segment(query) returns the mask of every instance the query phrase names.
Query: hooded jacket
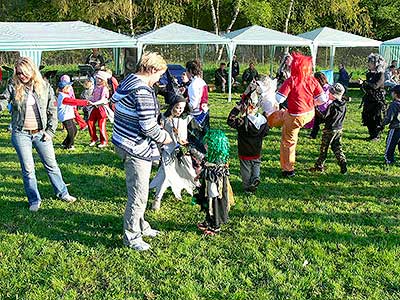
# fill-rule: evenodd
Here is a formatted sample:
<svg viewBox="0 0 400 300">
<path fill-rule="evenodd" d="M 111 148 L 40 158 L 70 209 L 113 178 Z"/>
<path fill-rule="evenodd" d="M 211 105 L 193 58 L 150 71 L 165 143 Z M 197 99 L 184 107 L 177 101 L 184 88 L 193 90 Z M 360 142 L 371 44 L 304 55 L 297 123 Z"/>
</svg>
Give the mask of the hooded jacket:
<svg viewBox="0 0 400 300">
<path fill-rule="evenodd" d="M 345 101 L 336 99 L 328 106 L 326 113 L 324 116 L 325 124 L 325 129 L 330 130 L 339 130 L 343 128 L 343 124 L 347 110 Z"/>
<path fill-rule="evenodd" d="M 238 150 L 239 158 L 245 160 L 258 159 L 261 155 L 263 138 L 268 134 L 269 129 L 267 121 L 262 114 L 250 115 L 239 117 L 240 111 L 237 107 L 234 107 L 229 114 L 227 122 L 230 127 L 236 129 L 238 132 Z"/>
<path fill-rule="evenodd" d="M 160 127 L 157 121 L 160 112 L 158 102 L 155 95 L 154 90 L 134 74 L 129 74 L 121 83 L 112 97 L 111 102 L 116 103 L 115 108 L 114 123 L 112 139 L 113 144 L 122 149 L 132 156 L 147 160 L 159 159 L 159 152 L 157 147 L 157 143 L 162 143 L 166 140 L 168 133 Z"/>
<path fill-rule="evenodd" d="M 400 100 L 394 100 L 389 106 L 388 111 L 387 109 L 386 115 L 384 119 L 383 124 L 384 126 L 389 124 L 389 128 L 391 129 L 400 128 Z"/>
</svg>

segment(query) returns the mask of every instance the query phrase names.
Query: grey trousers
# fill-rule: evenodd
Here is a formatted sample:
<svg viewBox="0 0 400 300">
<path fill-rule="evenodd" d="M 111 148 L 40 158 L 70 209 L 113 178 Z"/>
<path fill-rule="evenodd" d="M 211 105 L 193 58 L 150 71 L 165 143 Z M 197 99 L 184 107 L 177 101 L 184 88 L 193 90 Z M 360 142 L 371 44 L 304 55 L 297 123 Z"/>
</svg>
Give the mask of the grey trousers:
<svg viewBox="0 0 400 300">
<path fill-rule="evenodd" d="M 249 188 L 254 182 L 255 180 L 259 180 L 260 176 L 260 168 L 261 160 L 259 157 L 258 159 L 248 160 L 244 160 L 240 159 L 240 170 L 243 186 L 245 190 Z"/>
<path fill-rule="evenodd" d="M 124 232 L 123 240 L 125 245 L 130 246 L 134 245 L 138 241 L 142 239 L 142 235 L 151 229 L 149 223 L 144 219 L 144 215 L 147 203 L 149 191 L 149 184 L 152 162 L 131 156 L 121 148 L 115 147 L 116 151 L 124 161 L 126 176 L 126 182 L 128 198 L 125 211 L 123 228 Z"/>
</svg>

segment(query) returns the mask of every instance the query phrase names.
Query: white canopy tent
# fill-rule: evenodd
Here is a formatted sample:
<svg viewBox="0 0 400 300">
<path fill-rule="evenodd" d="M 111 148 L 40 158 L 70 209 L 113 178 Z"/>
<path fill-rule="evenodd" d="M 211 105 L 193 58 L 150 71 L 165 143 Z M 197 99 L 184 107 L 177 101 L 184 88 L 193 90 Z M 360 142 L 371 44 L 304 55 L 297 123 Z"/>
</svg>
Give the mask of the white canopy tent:
<svg viewBox="0 0 400 300">
<path fill-rule="evenodd" d="M 380 41 L 345 32 L 327 27 L 322 27 L 311 31 L 297 35 L 300 37 L 308 39 L 313 41 L 314 53 L 315 53 L 314 60 L 314 66 L 316 63 L 316 59 L 318 47 L 330 47 L 330 67 L 333 71 L 335 51 L 337 47 L 379 47 L 382 42 Z"/>
<path fill-rule="evenodd" d="M 388 64 L 393 60 L 395 60 L 399 61 L 400 59 L 400 37 L 383 42 L 380 46 L 380 53 L 385 59 Z"/>
<path fill-rule="evenodd" d="M 230 66 L 232 65 L 232 61 L 237 45 L 266 45 L 276 47 L 274 46 L 310 47 L 311 52 L 313 57 L 314 56 L 312 44 L 310 40 L 296 36 L 255 25 L 249 27 L 243 28 L 229 33 L 224 36 L 230 40 L 229 49 L 229 54 Z M 229 101 L 231 101 L 232 81 L 232 74 L 230 70 L 229 75 Z"/>
<path fill-rule="evenodd" d="M 66 50 L 98 48 L 114 48 L 114 58 L 119 57 L 119 52 L 120 48 L 131 48 L 136 46 L 136 41 L 134 38 L 79 21 L 73 21 L 69 22 L 0 22 L 0 51 L 18 51 L 21 56 L 30 56 L 38 66 L 41 60 L 42 51 Z M 118 64 L 118 58 L 114 61 Z"/>
<path fill-rule="evenodd" d="M 187 45 L 192 44 L 197 45 L 220 44 L 228 44 L 229 40 L 212 33 L 197 29 L 184 25 L 177 23 L 172 23 L 156 30 L 145 33 L 141 35 L 137 36 L 137 48 L 138 62 L 142 54 L 143 48 L 146 45 Z M 200 53 L 202 50 L 200 48 Z"/>
</svg>

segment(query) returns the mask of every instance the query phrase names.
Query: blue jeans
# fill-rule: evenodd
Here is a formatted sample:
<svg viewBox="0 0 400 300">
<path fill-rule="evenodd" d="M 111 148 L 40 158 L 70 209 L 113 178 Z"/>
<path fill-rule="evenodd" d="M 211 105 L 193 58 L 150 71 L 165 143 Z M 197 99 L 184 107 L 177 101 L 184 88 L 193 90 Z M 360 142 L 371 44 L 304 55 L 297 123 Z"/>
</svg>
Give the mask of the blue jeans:
<svg viewBox="0 0 400 300">
<path fill-rule="evenodd" d="M 35 148 L 46 170 L 57 197 L 63 198 L 69 195 L 68 190 L 62 178 L 61 172 L 56 161 L 52 140 L 44 141 L 42 140 L 43 132 L 39 132 L 35 134 L 30 134 L 25 131 L 13 130 L 11 138 L 12 144 L 16 150 L 21 166 L 24 186 L 28 199 L 29 205 L 35 204 L 41 202 L 41 198 L 38 190 L 33 158 L 32 151 L 33 147 Z"/>
<path fill-rule="evenodd" d="M 147 161 L 130 155 L 124 150 L 116 146 L 115 149 L 118 154 L 124 161 L 128 199 L 126 206 L 124 217 L 124 244 L 128 246 L 133 246 L 137 241 L 142 239 L 142 235 L 151 230 L 150 224 L 144 219 L 144 214 L 146 209 L 149 191 L 149 181 L 151 173 L 151 168 L 152 164 L 151 161 Z"/>
</svg>

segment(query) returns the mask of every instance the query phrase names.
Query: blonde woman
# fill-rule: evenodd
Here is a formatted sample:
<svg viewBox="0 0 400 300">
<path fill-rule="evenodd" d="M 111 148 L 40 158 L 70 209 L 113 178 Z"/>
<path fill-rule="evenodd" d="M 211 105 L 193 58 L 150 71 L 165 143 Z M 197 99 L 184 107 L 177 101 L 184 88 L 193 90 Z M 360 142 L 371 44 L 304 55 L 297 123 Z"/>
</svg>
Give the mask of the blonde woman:
<svg viewBox="0 0 400 300">
<path fill-rule="evenodd" d="M 13 80 L 1 96 L 0 105 L 0 110 L 5 110 L 8 102 L 12 105 L 12 129 L 11 142 L 15 149 L 19 159 L 21 167 L 25 191 L 28 198 L 29 210 L 35 212 L 39 210 L 42 200 L 38 190 L 33 158 L 32 151 L 35 148 L 46 170 L 57 197 L 67 202 L 73 202 L 77 199 L 70 195 L 62 177 L 60 170 L 56 161 L 52 140 L 57 127 L 57 110 L 54 92 L 48 83 L 44 81 L 38 69 L 30 57 L 20 57 L 15 64 Z"/>
<path fill-rule="evenodd" d="M 158 102 L 153 87 L 167 69 L 166 61 L 158 53 L 144 53 L 138 66 L 138 72 L 134 74 L 129 74 L 120 84 L 111 99 L 115 104 L 114 124 L 112 142 L 116 147 L 116 151 L 124 161 L 126 176 L 126 182 L 128 198 L 124 218 L 124 244 L 138 251 L 144 251 L 150 249 L 150 245 L 144 241 L 142 237 L 155 237 L 159 232 L 151 228 L 148 222 L 143 219 L 148 199 L 150 174 L 153 160 L 159 159 L 160 154 L 158 150 L 157 144 L 168 144 L 172 142 L 170 135 L 156 122 L 160 113 Z"/>
</svg>

